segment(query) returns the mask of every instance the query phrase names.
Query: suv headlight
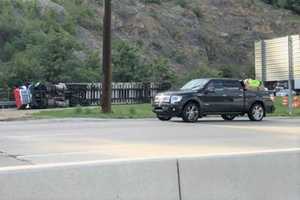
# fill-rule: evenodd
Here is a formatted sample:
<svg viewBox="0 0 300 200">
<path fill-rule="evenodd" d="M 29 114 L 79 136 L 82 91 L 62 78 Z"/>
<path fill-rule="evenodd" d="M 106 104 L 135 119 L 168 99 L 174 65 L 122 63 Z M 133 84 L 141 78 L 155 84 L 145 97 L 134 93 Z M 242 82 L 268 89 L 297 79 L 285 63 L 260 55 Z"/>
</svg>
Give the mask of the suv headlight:
<svg viewBox="0 0 300 200">
<path fill-rule="evenodd" d="M 182 100 L 182 96 L 172 96 L 171 99 L 171 104 L 173 104 L 181 101 Z"/>
<path fill-rule="evenodd" d="M 166 103 L 170 102 L 170 97 L 171 99 L 170 95 L 159 94 L 155 96 L 155 100 L 153 100 L 157 103 Z"/>
</svg>

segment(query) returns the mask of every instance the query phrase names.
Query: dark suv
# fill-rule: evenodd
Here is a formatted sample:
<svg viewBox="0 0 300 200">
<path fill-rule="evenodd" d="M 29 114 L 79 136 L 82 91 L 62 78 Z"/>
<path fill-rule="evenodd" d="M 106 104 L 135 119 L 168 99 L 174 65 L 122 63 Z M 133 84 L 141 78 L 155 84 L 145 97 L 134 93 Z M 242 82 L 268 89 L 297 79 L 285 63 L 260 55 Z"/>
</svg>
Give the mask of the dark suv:
<svg viewBox="0 0 300 200">
<path fill-rule="evenodd" d="M 209 115 L 221 115 L 224 120 L 233 120 L 235 117 L 247 114 L 250 120 L 255 121 L 261 121 L 266 115 L 266 113 L 272 113 L 275 109 L 272 101 L 268 92 L 257 89 L 258 90 L 247 90 L 242 81 L 233 79 L 196 79 L 189 82 L 178 91 L 171 91 L 157 94 L 153 104 L 153 110 L 157 115 L 158 119 L 165 121 L 169 120 L 173 117 L 182 117 L 185 122 L 196 122 L 200 118 Z"/>
</svg>

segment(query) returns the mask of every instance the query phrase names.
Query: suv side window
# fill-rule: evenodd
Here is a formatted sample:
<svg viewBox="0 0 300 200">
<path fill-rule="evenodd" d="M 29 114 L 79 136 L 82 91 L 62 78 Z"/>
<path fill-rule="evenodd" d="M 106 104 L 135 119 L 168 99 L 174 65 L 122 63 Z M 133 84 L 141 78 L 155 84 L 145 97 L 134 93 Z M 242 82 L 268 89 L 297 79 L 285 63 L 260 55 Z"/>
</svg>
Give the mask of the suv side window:
<svg viewBox="0 0 300 200">
<path fill-rule="evenodd" d="M 207 88 L 214 88 L 216 92 L 217 91 L 223 91 L 224 90 L 224 86 L 223 81 L 219 80 L 215 80 L 211 81 L 208 85 Z"/>
<path fill-rule="evenodd" d="M 238 90 L 242 89 L 242 86 L 240 82 L 238 81 L 230 80 L 226 80 L 228 81 L 224 81 L 224 88 L 227 90 Z"/>
</svg>

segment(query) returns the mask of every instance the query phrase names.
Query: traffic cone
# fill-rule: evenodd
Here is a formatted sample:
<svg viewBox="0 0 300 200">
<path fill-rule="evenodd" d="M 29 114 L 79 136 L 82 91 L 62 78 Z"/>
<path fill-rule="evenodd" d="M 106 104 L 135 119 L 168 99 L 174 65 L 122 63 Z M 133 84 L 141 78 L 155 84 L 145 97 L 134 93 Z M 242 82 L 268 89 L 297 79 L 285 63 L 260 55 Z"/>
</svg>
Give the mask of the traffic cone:
<svg viewBox="0 0 300 200">
<path fill-rule="evenodd" d="M 283 97 L 282 105 L 284 106 L 288 106 L 288 97 L 286 96 Z"/>
<path fill-rule="evenodd" d="M 296 95 L 293 99 L 293 107 L 296 108 L 300 108 L 300 98 L 297 96 Z"/>
<path fill-rule="evenodd" d="M 293 102 L 293 108 L 298 108 L 299 106 L 299 102 Z"/>
</svg>

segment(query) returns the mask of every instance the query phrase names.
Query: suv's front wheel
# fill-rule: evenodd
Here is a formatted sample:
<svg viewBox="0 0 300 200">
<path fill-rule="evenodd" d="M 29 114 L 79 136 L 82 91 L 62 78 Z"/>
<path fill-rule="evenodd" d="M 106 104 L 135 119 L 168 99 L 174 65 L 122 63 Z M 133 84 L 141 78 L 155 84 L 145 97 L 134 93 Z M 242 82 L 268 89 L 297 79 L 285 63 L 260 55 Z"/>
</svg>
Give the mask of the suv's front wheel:
<svg viewBox="0 0 300 200">
<path fill-rule="evenodd" d="M 248 116 L 251 121 L 262 121 L 265 115 L 265 110 L 262 104 L 260 103 L 256 103 L 252 105 L 248 113 Z"/>
<path fill-rule="evenodd" d="M 195 122 L 197 121 L 199 117 L 200 111 L 198 104 L 194 102 L 190 102 L 184 107 L 182 117 L 185 122 Z"/>
</svg>

